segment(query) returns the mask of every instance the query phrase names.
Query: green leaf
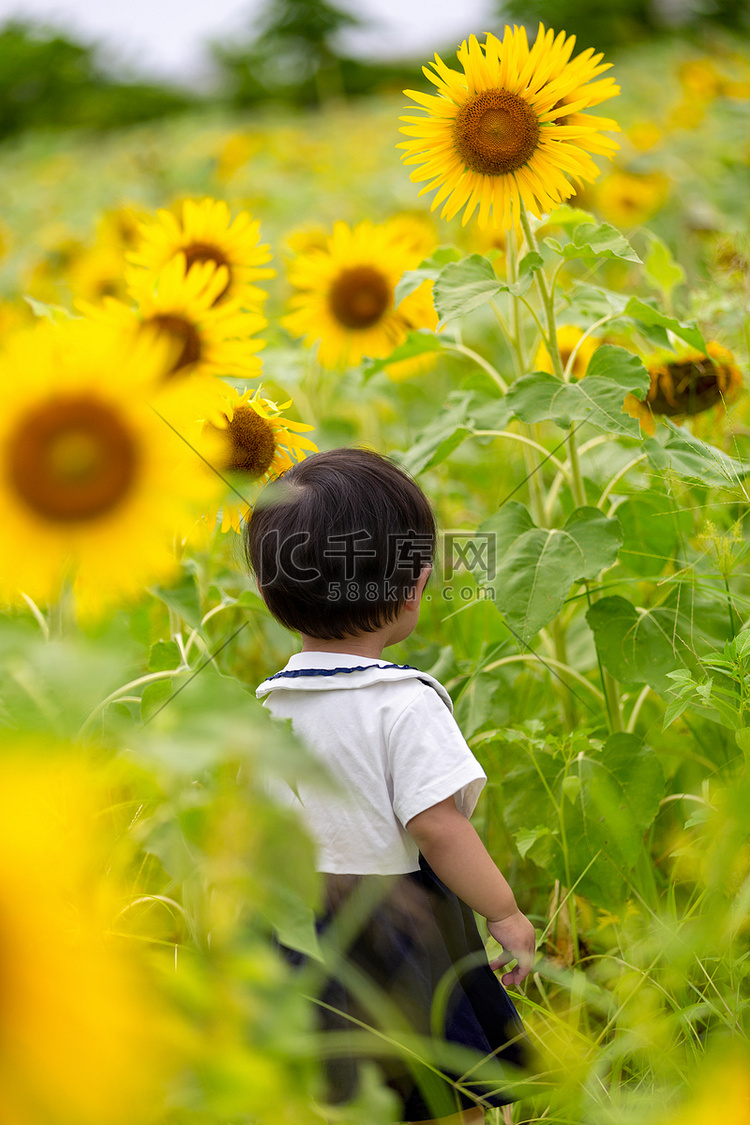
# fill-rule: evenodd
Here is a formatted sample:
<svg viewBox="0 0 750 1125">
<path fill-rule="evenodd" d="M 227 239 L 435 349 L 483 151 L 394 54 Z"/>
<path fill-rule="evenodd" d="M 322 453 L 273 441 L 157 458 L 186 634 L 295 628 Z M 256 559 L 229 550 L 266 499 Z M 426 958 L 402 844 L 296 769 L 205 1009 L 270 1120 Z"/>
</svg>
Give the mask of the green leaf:
<svg viewBox="0 0 750 1125">
<path fill-rule="evenodd" d="M 447 405 L 422 432 L 407 451 L 398 451 L 394 455 L 403 469 L 413 476 L 443 461 L 465 438 L 471 432 L 471 421 L 469 413 L 469 406 L 473 397 L 472 392 L 452 392 L 446 401 Z"/>
<path fill-rule="evenodd" d="M 238 598 L 236 603 L 239 607 L 256 610 L 261 612 L 266 611 L 267 608 L 261 596 L 253 590 L 248 589 L 242 592 Z"/>
<path fill-rule="evenodd" d="M 582 209 L 572 208 L 565 204 L 550 213 L 544 223 L 545 227 L 550 226 L 557 226 L 562 227 L 569 232 L 583 224 L 596 225 L 596 220 L 592 214 Z"/>
<path fill-rule="evenodd" d="M 625 349 L 611 345 L 602 345 L 593 353 L 585 377 L 577 382 L 563 383 L 549 373 L 537 372 L 517 380 L 511 387 L 504 401 L 513 415 L 526 422 L 553 420 L 562 428 L 568 428 L 573 421 L 587 421 L 609 432 L 635 437 L 639 436 L 638 421 L 623 412 L 623 405 L 627 394 L 631 393 L 640 398 L 645 396 L 650 382 L 648 373 L 639 359 Z"/>
<path fill-rule="evenodd" d="M 173 687 L 170 677 L 147 684 L 142 692 L 140 708 L 142 721 L 146 722 L 171 698 Z"/>
<path fill-rule="evenodd" d="M 566 260 L 582 259 L 589 262 L 607 259 L 619 259 L 639 263 L 640 259 L 628 241 L 616 228 L 606 223 L 599 225 L 592 223 L 582 223 L 574 229 L 571 241 L 562 246 L 555 239 L 545 239 L 546 244 Z"/>
<path fill-rule="evenodd" d="M 518 278 L 516 283 L 507 287 L 508 291 L 515 296 L 519 296 L 526 292 L 530 286 L 533 280 L 533 276 L 544 264 L 542 257 L 537 251 L 530 251 L 521 259 L 518 268 Z"/>
<path fill-rule="evenodd" d="M 573 284 L 571 306 L 586 316 L 596 320 L 606 316 L 623 313 L 628 298 L 620 293 L 576 280 Z"/>
<path fill-rule="evenodd" d="M 488 567 L 489 574 L 495 572 L 497 565 L 521 535 L 535 527 L 533 520 L 528 510 L 522 503 L 515 501 L 507 501 L 500 509 L 481 524 L 478 529 L 479 534 L 490 534 L 492 547 Z"/>
<path fill-rule="evenodd" d="M 602 511 L 594 507 L 580 507 L 572 512 L 564 526 L 564 531 L 575 540 L 583 555 L 582 568 L 576 576 L 576 580 L 597 578 L 600 572 L 614 564 L 623 540 L 623 533 L 618 519 L 606 517 Z"/>
<path fill-rule="evenodd" d="M 670 686 L 668 675 L 683 663 L 677 650 L 675 635 L 676 620 L 674 611 L 663 608 L 639 610 L 620 595 L 598 600 L 586 613 L 586 619 L 594 635 L 597 651 L 604 667 L 620 682 L 628 684 L 648 684 L 663 696 Z"/>
<path fill-rule="evenodd" d="M 167 671 L 177 669 L 182 663 L 180 651 L 175 641 L 157 641 L 150 648 L 148 667 L 149 672 Z"/>
<path fill-rule="evenodd" d="M 668 562 L 672 559 L 680 536 L 689 532 L 692 525 L 691 513 L 676 507 L 673 499 L 660 493 L 643 491 L 627 497 L 615 510 L 623 530 L 623 546 L 619 554 L 620 564 L 639 577 L 650 578 L 660 575 Z"/>
<path fill-rule="evenodd" d="M 511 286 L 497 277 L 491 261 L 485 256 L 474 254 L 443 269 L 434 285 L 434 304 L 440 318 L 440 326 L 451 320 L 458 318 L 487 303 L 501 292 L 508 292 L 520 296 L 530 288 L 535 272 L 544 265 L 541 256 L 535 251 L 531 251 L 519 262 L 518 281 Z"/>
<path fill-rule="evenodd" d="M 654 234 L 649 232 L 649 248 L 644 261 L 644 274 L 647 281 L 662 293 L 668 301 L 675 286 L 685 282 L 686 276 L 684 269 L 673 257 L 667 245 Z"/>
<path fill-rule="evenodd" d="M 629 874 L 645 852 L 644 835 L 657 814 L 665 783 L 663 772 L 656 754 L 633 734 L 620 732 L 609 736 L 598 754 L 582 754 L 578 760 L 577 771 L 580 781 L 580 800 L 574 806 L 565 805 L 566 836 L 570 843 L 570 860 L 572 872 L 581 873 L 588 867 L 581 886 L 581 892 L 601 903 L 621 899 Z"/>
<path fill-rule="evenodd" d="M 431 256 L 423 261 L 417 269 L 405 271 L 395 288 L 394 297 L 394 304 L 396 308 L 403 300 L 414 292 L 422 285 L 424 281 L 435 280 L 446 265 L 461 260 L 462 252 L 452 245 L 438 247 Z"/>
<path fill-rule="evenodd" d="M 155 586 L 150 588 L 150 592 L 158 598 L 174 611 L 193 628 L 200 628 L 202 618 L 199 594 L 194 574 L 183 571 L 178 583 L 171 587 Z"/>
<path fill-rule="evenodd" d="M 514 837 L 518 851 L 521 857 L 525 858 L 528 852 L 541 837 L 552 835 L 551 829 L 544 825 L 538 825 L 531 829 L 522 828 L 514 833 Z"/>
<path fill-rule="evenodd" d="M 644 443 L 644 447 L 653 466 L 660 472 L 671 470 L 679 476 L 696 481 L 708 487 L 735 488 L 750 471 L 750 466 L 746 466 L 721 450 L 700 440 L 683 427 L 678 427 L 668 419 L 664 419 L 667 435 L 665 440 L 648 439 Z"/>
<path fill-rule="evenodd" d="M 492 264 L 485 256 L 473 254 L 459 262 L 447 266 L 441 273 L 434 286 L 434 304 L 442 325 L 448 321 L 458 318 L 487 303 L 501 292 L 509 288 L 496 275 Z"/>
<path fill-rule="evenodd" d="M 499 670 L 491 672 L 480 671 L 470 676 L 456 703 L 455 717 L 465 738 L 469 738 L 487 722 L 493 711 L 493 699 L 498 693 L 507 691 L 507 685 L 503 678 L 497 674 Z"/>
<path fill-rule="evenodd" d="M 30 307 L 34 315 L 39 318 L 45 318 L 56 324 L 64 323 L 74 318 L 72 313 L 62 306 L 40 301 L 28 294 L 24 294 L 23 298 Z"/>
<path fill-rule="evenodd" d="M 750 728 L 745 727 L 737 730 L 735 733 L 735 740 L 738 747 L 746 755 L 750 754 Z"/>
<path fill-rule="evenodd" d="M 592 578 L 615 561 L 621 538 L 619 524 L 594 508 L 582 508 L 573 512 L 562 530 L 533 528 L 523 532 L 504 554 L 494 581 L 495 603 L 510 628 L 526 644 L 560 612 L 573 583 L 585 578 Z"/>
<path fill-rule="evenodd" d="M 405 341 L 389 355 L 369 362 L 363 369 L 364 380 L 368 381 L 372 376 L 394 363 L 432 352 L 439 352 L 442 347 L 442 342 L 435 334 L 425 330 L 416 330 L 409 333 Z"/>
<path fill-rule="evenodd" d="M 637 324 L 649 327 L 658 327 L 673 334 L 701 352 L 706 353 L 706 343 L 694 321 L 682 322 L 661 312 L 656 306 L 637 297 L 633 296 L 628 300 L 623 313 L 634 320 Z"/>
</svg>

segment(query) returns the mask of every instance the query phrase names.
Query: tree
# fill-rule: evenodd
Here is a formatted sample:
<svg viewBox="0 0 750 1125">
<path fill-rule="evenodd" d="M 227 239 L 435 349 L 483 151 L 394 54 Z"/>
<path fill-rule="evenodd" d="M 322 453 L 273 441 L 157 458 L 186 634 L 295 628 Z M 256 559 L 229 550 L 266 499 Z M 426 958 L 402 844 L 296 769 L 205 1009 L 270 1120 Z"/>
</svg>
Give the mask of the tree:
<svg viewBox="0 0 750 1125">
<path fill-rule="evenodd" d="M 404 69 L 386 67 L 356 59 L 343 52 L 338 39 L 343 31 L 367 27 L 367 21 L 324 0 L 271 0 L 259 20 L 257 33 L 250 41 L 240 45 L 213 44 L 212 52 L 222 76 L 226 92 L 235 105 L 246 105 L 269 99 L 277 99 L 298 104 L 320 104 L 337 95 L 362 92 L 373 87 L 397 69 L 400 76 Z"/>
</svg>

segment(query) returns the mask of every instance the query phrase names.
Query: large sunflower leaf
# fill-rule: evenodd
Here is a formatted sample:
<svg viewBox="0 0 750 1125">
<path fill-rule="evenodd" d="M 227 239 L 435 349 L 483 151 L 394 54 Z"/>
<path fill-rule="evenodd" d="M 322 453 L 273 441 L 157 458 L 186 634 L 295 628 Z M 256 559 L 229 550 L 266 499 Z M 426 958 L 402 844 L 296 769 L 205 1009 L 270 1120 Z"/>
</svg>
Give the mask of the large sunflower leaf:
<svg viewBox="0 0 750 1125">
<path fill-rule="evenodd" d="M 692 526 L 692 516 L 690 512 L 678 507 L 671 496 L 652 491 L 642 491 L 625 498 L 615 511 L 623 530 L 623 546 L 619 554 L 619 562 L 631 572 L 641 577 L 653 578 L 661 574 L 668 562 L 672 560 L 680 537 L 689 533 Z"/>
<path fill-rule="evenodd" d="M 522 532 L 505 552 L 494 581 L 495 603 L 509 626 L 525 644 L 559 613 L 574 582 L 596 576 L 600 570 L 614 563 L 623 537 L 617 520 L 608 518 L 596 508 L 582 508 L 574 511 L 562 529 L 545 529 L 532 527 Z M 524 521 L 517 510 L 507 518 L 509 527 L 515 519 L 521 527 Z M 481 530 L 490 529 L 491 521 L 485 521 Z"/>
<path fill-rule="evenodd" d="M 667 432 L 666 440 L 649 439 L 643 444 L 653 466 L 660 472 L 671 470 L 680 476 L 700 483 L 709 487 L 735 488 L 750 472 L 750 465 L 745 465 L 716 447 L 702 441 L 683 428 L 675 426 L 669 419 L 664 419 Z"/>
<path fill-rule="evenodd" d="M 441 272 L 434 285 L 434 304 L 440 318 L 440 325 L 463 316 L 490 301 L 501 292 L 509 292 L 518 295 L 526 292 L 533 282 L 533 275 L 543 264 L 542 256 L 532 250 L 519 262 L 518 281 L 511 286 L 496 276 L 491 260 L 479 254 L 471 255 L 459 262 L 449 264 Z"/>
<path fill-rule="evenodd" d="M 682 322 L 661 312 L 657 307 L 637 297 L 633 296 L 628 300 L 623 313 L 630 317 L 640 325 L 650 328 L 665 329 L 663 344 L 668 345 L 667 331 L 671 332 L 691 346 L 704 353 L 706 352 L 706 343 L 694 321 Z"/>
<path fill-rule="evenodd" d="M 625 237 L 614 227 L 606 223 L 599 225 L 587 222 L 579 225 L 575 228 L 570 242 L 562 245 L 555 239 L 545 239 L 545 243 L 566 260 L 582 259 L 586 261 L 593 261 L 607 259 L 619 259 L 640 263 L 641 260 Z"/>
<path fill-rule="evenodd" d="M 620 682 L 628 684 L 647 684 L 663 695 L 671 685 L 667 675 L 684 664 L 678 651 L 677 616 L 672 608 L 638 609 L 623 597 L 613 596 L 598 600 L 586 613 L 586 619 L 594 635 L 598 655 L 605 668 Z"/>
<path fill-rule="evenodd" d="M 640 360 L 625 349 L 610 345 L 604 345 L 594 351 L 584 379 L 571 383 L 562 383 L 549 373 L 537 372 L 517 380 L 510 389 L 506 397 L 507 408 L 518 418 L 526 422 L 552 420 L 565 429 L 574 421 L 587 421 L 609 432 L 635 437 L 639 437 L 639 428 L 636 420 L 623 412 L 623 405 L 628 392 L 643 399 L 649 386 L 649 375 Z"/>
</svg>

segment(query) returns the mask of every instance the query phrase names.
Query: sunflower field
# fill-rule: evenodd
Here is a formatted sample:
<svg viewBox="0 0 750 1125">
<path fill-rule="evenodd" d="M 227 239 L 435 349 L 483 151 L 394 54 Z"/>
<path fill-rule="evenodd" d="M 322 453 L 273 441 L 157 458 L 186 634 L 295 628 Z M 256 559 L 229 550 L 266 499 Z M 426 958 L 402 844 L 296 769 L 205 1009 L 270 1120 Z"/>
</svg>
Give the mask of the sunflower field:
<svg viewBox="0 0 750 1125">
<path fill-rule="evenodd" d="M 231 117 L 209 109 L 104 134 L 26 132 L 0 147 L 0 699 L 0 1125 L 392 1125 L 394 1098 L 370 1063 L 351 1104 L 326 1106 L 312 998 L 323 966 L 312 921 L 321 893 L 311 843 L 297 819 L 270 798 L 268 780 L 318 776 L 319 766 L 254 697 L 255 686 L 284 664 L 299 642 L 270 617 L 245 564 L 241 534 L 263 485 L 315 450 L 355 445 L 386 453 L 417 479 L 437 511 L 441 544 L 417 631 L 385 657 L 432 672 L 451 692 L 459 725 L 489 777 L 473 822 L 538 932 L 538 963 L 514 998 L 533 1046 L 534 1068 L 516 1080 L 516 1103 L 486 1120 L 606 1125 L 750 1124 L 750 526 L 750 400 L 745 393 L 750 335 L 750 47 L 717 31 L 709 47 L 664 39 L 603 58 L 558 30 L 506 27 L 430 63 L 405 97 L 389 94 L 306 113 L 269 109 Z M 374 1000 L 362 1041 L 439 1071 L 447 1058 L 439 1043 L 410 1039 Z M 310 955 L 310 968 L 295 974 L 279 955 L 276 940 Z M 460 1064 L 465 1083 L 497 1066 L 478 1057 Z"/>
</svg>

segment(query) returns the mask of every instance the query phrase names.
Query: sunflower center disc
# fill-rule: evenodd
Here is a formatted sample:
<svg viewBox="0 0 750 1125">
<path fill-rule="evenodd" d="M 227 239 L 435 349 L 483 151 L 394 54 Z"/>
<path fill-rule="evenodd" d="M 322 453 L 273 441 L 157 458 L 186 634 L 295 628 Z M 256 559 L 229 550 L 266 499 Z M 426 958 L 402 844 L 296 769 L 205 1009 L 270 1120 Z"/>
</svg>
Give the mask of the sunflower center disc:
<svg viewBox="0 0 750 1125">
<path fill-rule="evenodd" d="M 254 478 L 261 477 L 271 467 L 276 447 L 274 430 L 269 420 L 256 413 L 251 407 L 243 405 L 235 409 L 232 419 L 228 424 L 231 447 L 226 469 L 240 471 Z"/>
<path fill-rule="evenodd" d="M 525 99 L 508 91 L 496 89 L 481 92 L 465 103 L 457 113 L 453 126 L 453 140 L 458 153 L 468 168 L 475 172 L 493 175 L 507 174 L 523 166 L 531 158 L 538 144 L 540 129 L 538 119 Z"/>
<path fill-rule="evenodd" d="M 167 375 L 172 376 L 183 368 L 198 362 L 201 357 L 201 343 L 199 333 L 193 324 L 182 317 L 172 314 L 159 314 L 149 319 L 146 323 L 154 325 L 159 331 L 168 334 L 180 349 Z"/>
<path fill-rule="evenodd" d="M 355 329 L 366 329 L 377 323 L 391 304 L 393 293 L 392 288 L 381 272 L 370 266 L 360 266 L 344 270 L 336 279 L 330 291 L 329 298 L 330 310 L 337 321 L 346 328 Z"/>
<path fill-rule="evenodd" d="M 223 298 L 229 290 L 232 279 L 232 272 L 230 264 L 225 255 L 215 246 L 208 243 L 195 242 L 181 248 L 186 260 L 186 274 L 196 262 L 212 262 L 217 268 L 222 266 L 226 268 L 228 273 L 227 283 L 215 300 L 214 304 Z"/>
<path fill-rule="evenodd" d="M 63 523 L 97 519 L 116 507 L 130 491 L 137 470 L 137 451 L 133 437 L 111 407 L 82 395 L 55 401 L 34 409 L 22 419 L 10 443 L 8 461 L 9 479 L 19 498 L 38 515 L 49 520 Z"/>
</svg>

